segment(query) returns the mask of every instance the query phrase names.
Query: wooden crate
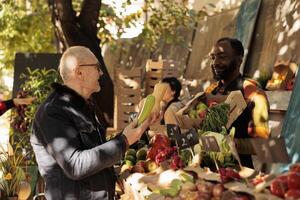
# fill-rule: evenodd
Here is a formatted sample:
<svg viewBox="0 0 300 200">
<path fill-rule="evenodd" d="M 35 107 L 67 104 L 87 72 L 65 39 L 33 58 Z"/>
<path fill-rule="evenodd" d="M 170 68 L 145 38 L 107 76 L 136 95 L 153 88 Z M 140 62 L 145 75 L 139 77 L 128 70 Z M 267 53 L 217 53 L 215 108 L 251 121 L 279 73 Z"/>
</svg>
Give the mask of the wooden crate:
<svg viewBox="0 0 300 200">
<path fill-rule="evenodd" d="M 121 130 L 126 127 L 129 123 L 129 114 L 132 112 L 138 112 L 138 105 L 141 99 L 142 94 L 141 90 L 142 74 L 142 68 L 135 68 L 130 70 L 121 68 L 115 68 L 115 95 L 114 128 L 116 130 Z"/>
<path fill-rule="evenodd" d="M 176 65 L 174 61 L 170 60 L 160 60 L 158 61 L 148 60 L 146 64 L 146 81 L 145 83 L 146 95 L 152 93 L 153 91 L 154 85 L 160 81 L 164 78 L 169 77 L 178 77 L 179 72 L 175 65 Z"/>
</svg>

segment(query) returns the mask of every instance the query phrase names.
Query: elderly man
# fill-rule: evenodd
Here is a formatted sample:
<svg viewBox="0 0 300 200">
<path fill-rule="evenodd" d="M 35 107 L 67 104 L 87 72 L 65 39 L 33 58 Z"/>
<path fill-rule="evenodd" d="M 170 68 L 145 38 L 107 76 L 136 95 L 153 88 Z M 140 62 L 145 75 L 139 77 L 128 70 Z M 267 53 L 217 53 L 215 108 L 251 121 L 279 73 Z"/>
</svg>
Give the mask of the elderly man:
<svg viewBox="0 0 300 200">
<path fill-rule="evenodd" d="M 127 126 L 122 133 L 110 141 L 106 141 L 104 131 L 95 114 L 92 105 L 89 100 L 92 93 L 100 91 L 99 79 L 102 74 L 101 68 L 97 59 L 89 49 L 79 46 L 75 46 L 66 50 L 60 61 L 59 71 L 64 83 L 63 85 L 56 83 L 53 84 L 54 91 L 39 108 L 36 114 L 33 126 L 33 132 L 31 138 L 31 143 L 35 153 L 40 172 L 44 179 L 46 184 L 45 193 L 47 200 L 76 199 L 114 199 L 115 185 L 116 177 L 112 166 L 122 159 L 127 148 L 139 139 L 146 128 L 158 119 L 158 115 L 154 114 L 138 127 L 136 127 L 136 120 Z"/>
<path fill-rule="evenodd" d="M 214 77 L 214 79 L 218 81 L 212 85 L 205 91 L 213 94 L 228 94 L 229 91 L 240 90 L 243 94 L 244 98 L 247 103 L 247 107 L 243 112 L 231 126 L 236 128 L 236 132 L 235 137 L 239 138 L 256 137 L 269 138 L 268 117 L 269 104 L 264 91 L 259 88 L 257 83 L 253 80 L 242 77 L 239 71 L 241 63 L 243 62 L 244 50 L 242 43 L 238 39 L 224 37 L 218 40 L 214 46 L 210 54 L 211 62 L 211 66 Z M 250 155 L 240 155 L 242 164 L 249 167 L 253 167 L 252 160 Z"/>
</svg>

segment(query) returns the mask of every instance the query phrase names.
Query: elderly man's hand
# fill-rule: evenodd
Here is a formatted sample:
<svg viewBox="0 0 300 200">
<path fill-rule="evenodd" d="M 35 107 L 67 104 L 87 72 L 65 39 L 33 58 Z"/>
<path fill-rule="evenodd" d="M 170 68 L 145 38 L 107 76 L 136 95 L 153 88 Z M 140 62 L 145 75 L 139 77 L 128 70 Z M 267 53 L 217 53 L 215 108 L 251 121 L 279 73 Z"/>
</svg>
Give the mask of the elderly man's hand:
<svg viewBox="0 0 300 200">
<path fill-rule="evenodd" d="M 128 141 L 128 144 L 131 145 L 140 139 L 142 135 L 149 126 L 153 124 L 159 120 L 161 114 L 159 113 L 151 113 L 149 117 L 139 126 L 137 128 L 137 118 L 127 126 L 125 128 L 123 132 L 123 133 L 126 137 Z"/>
</svg>

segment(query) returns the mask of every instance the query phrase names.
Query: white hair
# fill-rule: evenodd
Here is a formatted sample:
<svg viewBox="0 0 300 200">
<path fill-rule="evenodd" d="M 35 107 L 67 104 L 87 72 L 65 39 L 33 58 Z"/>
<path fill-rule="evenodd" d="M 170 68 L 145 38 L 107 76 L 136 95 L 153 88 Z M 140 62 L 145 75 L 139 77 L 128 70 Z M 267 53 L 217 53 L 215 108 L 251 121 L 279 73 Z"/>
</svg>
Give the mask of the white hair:
<svg viewBox="0 0 300 200">
<path fill-rule="evenodd" d="M 61 77 L 64 82 L 68 80 L 70 76 L 70 72 L 81 62 L 85 60 L 89 57 L 94 55 L 89 49 L 83 46 L 73 46 L 69 48 L 63 53 L 63 54 L 60 60 L 60 63 L 58 69 L 59 72 Z"/>
</svg>

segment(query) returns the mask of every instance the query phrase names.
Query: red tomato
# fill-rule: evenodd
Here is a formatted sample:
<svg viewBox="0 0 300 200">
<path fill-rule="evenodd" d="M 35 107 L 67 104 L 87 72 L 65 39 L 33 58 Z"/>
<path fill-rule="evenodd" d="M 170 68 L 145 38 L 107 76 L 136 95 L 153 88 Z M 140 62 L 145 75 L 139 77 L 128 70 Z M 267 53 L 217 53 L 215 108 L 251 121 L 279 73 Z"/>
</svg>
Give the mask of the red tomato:
<svg viewBox="0 0 300 200">
<path fill-rule="evenodd" d="M 286 192 L 285 197 L 285 198 L 290 199 L 296 199 L 300 198 L 300 190 L 290 189 Z"/>
<path fill-rule="evenodd" d="M 169 147 L 170 145 L 170 141 L 168 137 L 168 136 L 161 134 L 156 134 L 158 135 L 154 135 L 151 139 L 150 144 L 151 142 L 152 146 L 158 146 Z"/>
<path fill-rule="evenodd" d="M 287 181 L 289 189 L 300 189 L 300 173 L 294 172 L 290 172 L 288 175 Z"/>
<path fill-rule="evenodd" d="M 295 172 L 300 173 L 300 163 L 296 163 L 296 164 L 290 166 L 290 172 Z"/>
<path fill-rule="evenodd" d="M 283 175 L 279 176 L 275 179 L 278 179 L 286 183 L 287 184 L 288 179 L 288 175 Z"/>
<path fill-rule="evenodd" d="M 157 154 L 158 148 L 154 147 L 150 147 L 148 151 L 147 152 L 147 158 L 148 158 L 153 161 L 155 161 L 155 158 Z"/>
<path fill-rule="evenodd" d="M 270 189 L 272 194 L 273 194 L 279 197 L 284 197 L 285 192 L 288 190 L 288 187 L 286 182 L 281 180 L 277 178 L 271 183 Z"/>
</svg>

